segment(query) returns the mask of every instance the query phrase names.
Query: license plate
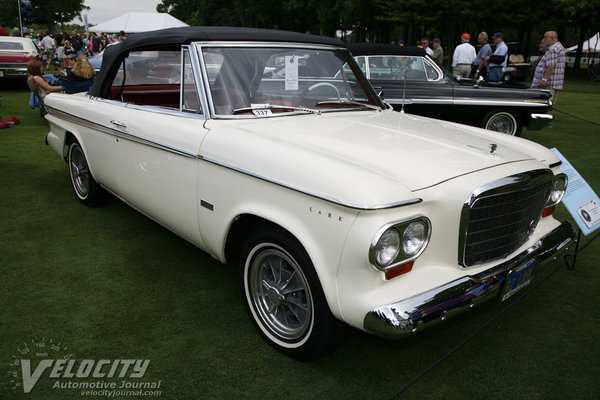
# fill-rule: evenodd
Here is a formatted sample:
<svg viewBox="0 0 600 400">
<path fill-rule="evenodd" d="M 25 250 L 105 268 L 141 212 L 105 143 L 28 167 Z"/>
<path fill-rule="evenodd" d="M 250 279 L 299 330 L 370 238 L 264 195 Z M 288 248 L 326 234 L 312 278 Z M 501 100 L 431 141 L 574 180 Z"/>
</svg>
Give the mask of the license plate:
<svg viewBox="0 0 600 400">
<path fill-rule="evenodd" d="M 520 266 L 515 268 L 509 272 L 506 278 L 504 290 L 501 301 L 504 301 L 516 293 L 531 282 L 533 274 L 537 259 L 533 259 L 524 264 Z"/>
</svg>

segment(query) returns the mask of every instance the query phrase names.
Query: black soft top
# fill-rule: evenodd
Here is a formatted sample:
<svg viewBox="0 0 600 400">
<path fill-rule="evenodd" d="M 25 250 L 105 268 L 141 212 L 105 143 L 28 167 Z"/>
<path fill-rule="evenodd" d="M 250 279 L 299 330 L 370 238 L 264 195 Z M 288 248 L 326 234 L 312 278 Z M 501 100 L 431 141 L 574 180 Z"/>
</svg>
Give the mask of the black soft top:
<svg viewBox="0 0 600 400">
<path fill-rule="evenodd" d="M 426 52 L 423 48 L 392 45 L 386 44 L 364 43 L 352 43 L 347 46 L 354 56 L 362 56 L 385 55 L 393 55 L 416 56 L 425 56 Z"/>
<path fill-rule="evenodd" d="M 133 34 L 127 37 L 125 41 L 108 47 L 103 54 L 103 60 L 101 69 L 88 95 L 104 97 L 107 93 L 110 83 L 105 82 L 108 75 L 113 76 L 118 69 L 123 58 L 127 56 L 130 51 L 148 49 L 167 48 L 179 49 L 181 45 L 188 44 L 195 41 L 218 41 L 291 42 L 332 45 L 337 46 L 346 46 L 343 42 L 337 39 L 308 34 L 278 30 L 235 27 L 178 27 Z"/>
</svg>

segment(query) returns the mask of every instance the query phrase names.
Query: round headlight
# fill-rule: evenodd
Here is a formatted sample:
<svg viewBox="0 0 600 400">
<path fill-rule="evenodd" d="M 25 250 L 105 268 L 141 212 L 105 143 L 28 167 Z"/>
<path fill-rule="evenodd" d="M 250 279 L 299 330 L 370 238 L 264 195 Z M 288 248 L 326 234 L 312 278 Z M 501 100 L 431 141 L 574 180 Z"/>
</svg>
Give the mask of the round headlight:
<svg viewBox="0 0 600 400">
<path fill-rule="evenodd" d="M 562 199 L 564 195 L 567 185 L 568 180 L 566 175 L 562 174 L 557 176 L 553 185 L 548 202 L 549 205 L 555 205 L 559 203 Z"/>
<path fill-rule="evenodd" d="M 374 250 L 375 258 L 376 263 L 383 267 L 387 266 L 393 262 L 398 254 L 400 250 L 400 235 L 398 231 L 394 228 L 390 228 L 383 233 L 377 243 Z"/>
<path fill-rule="evenodd" d="M 402 249 L 406 256 L 411 257 L 417 254 L 422 248 L 425 244 L 427 240 L 427 228 L 426 223 L 422 220 L 416 220 L 409 224 L 404 231 L 402 237 Z"/>
</svg>

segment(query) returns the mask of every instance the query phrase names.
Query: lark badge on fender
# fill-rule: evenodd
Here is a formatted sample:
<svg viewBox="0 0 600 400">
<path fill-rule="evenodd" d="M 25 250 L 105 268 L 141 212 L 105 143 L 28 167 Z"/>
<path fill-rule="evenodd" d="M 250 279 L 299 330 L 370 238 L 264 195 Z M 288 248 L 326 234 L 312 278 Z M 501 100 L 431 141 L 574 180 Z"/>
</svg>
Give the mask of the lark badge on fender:
<svg viewBox="0 0 600 400">
<path fill-rule="evenodd" d="M 335 39 L 283 31 L 218 27 L 185 27 L 130 35 L 124 42 L 106 48 L 101 69 L 90 91 L 73 95 L 52 93 L 45 100 L 50 131 L 45 141 L 65 161 L 77 201 L 93 207 L 115 196 L 223 262 L 239 267 L 239 282 L 248 313 L 260 335 L 273 347 L 302 361 L 315 358 L 335 348 L 345 325 L 387 337 L 404 337 L 490 297 L 502 299 L 503 282 L 509 281 L 507 296 L 528 284 L 534 270 L 520 270 L 536 259 L 535 270 L 575 237 L 572 225 L 555 220 L 552 213 L 565 191 L 567 180 L 554 153 L 530 141 L 477 128 L 394 111 L 382 102 L 343 43 Z M 74 223 L 72 229 L 87 229 Z M 437 327 L 443 341 L 443 327 Z"/>
</svg>

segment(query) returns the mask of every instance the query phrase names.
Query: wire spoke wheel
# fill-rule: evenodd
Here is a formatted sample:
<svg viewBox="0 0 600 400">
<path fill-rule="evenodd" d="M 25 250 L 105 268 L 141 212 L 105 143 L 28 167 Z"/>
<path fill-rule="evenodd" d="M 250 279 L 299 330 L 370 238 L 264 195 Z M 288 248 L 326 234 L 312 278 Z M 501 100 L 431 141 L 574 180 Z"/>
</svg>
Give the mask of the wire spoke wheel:
<svg viewBox="0 0 600 400">
<path fill-rule="evenodd" d="M 511 112 L 507 111 L 500 111 L 498 112 L 492 112 L 487 115 L 484 119 L 483 127 L 489 130 L 515 136 L 519 134 L 520 128 L 519 123 L 516 117 Z"/>
</svg>

